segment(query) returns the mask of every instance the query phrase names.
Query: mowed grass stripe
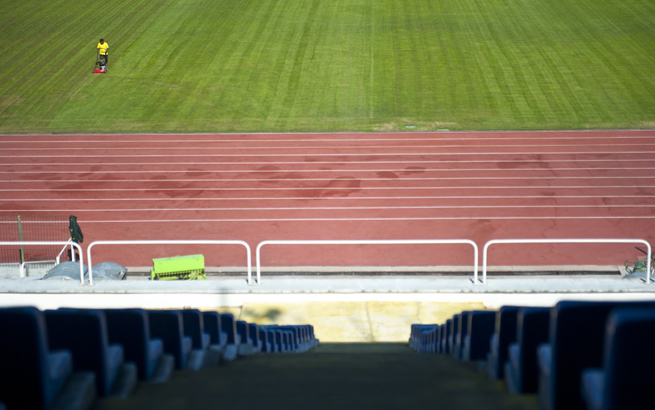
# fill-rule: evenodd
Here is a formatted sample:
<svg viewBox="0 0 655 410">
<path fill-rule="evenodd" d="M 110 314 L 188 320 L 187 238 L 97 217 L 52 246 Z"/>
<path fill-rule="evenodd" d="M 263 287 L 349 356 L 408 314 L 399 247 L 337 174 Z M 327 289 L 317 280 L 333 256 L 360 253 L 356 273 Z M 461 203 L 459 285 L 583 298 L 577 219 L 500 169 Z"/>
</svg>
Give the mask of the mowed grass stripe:
<svg viewBox="0 0 655 410">
<path fill-rule="evenodd" d="M 100 6 L 87 0 L 24 1 L 12 6 L 0 0 L 0 43 L 4 56 L 0 61 L 0 132 L 181 132 L 244 131 L 370 131 L 418 129 L 555 129 L 578 128 L 655 128 L 655 76 L 651 67 L 655 66 L 655 4 L 650 0 L 637 0 L 628 3 L 615 0 L 490 0 L 483 2 L 471 0 L 209 0 L 108 0 Z M 105 37 L 111 46 L 110 75 L 90 75 L 98 37 Z"/>
<path fill-rule="evenodd" d="M 21 58 L 9 60 L 7 65 L 7 76 L 15 81 L 0 81 L 0 89 L 3 95 L 19 95 L 24 102 L 19 107 L 11 103 L 0 105 L 0 116 L 16 116 L 30 128 L 43 129 L 61 107 L 63 101 L 71 97 L 83 78 L 91 72 L 95 58 L 95 45 L 99 38 L 90 39 L 90 32 L 95 31 L 99 21 L 103 23 L 111 21 L 114 15 L 130 15 L 131 11 L 147 1 L 135 2 L 114 1 L 104 3 L 108 10 L 116 10 L 112 15 L 95 9 L 88 4 L 59 2 L 52 5 L 44 4 L 37 18 L 30 21 L 30 27 L 37 32 L 22 46 L 26 49 Z M 15 36 L 22 38 L 26 35 L 19 31 Z M 79 48 L 82 42 L 87 43 L 85 48 Z M 18 108 L 22 111 L 20 115 L 15 112 Z"/>
</svg>

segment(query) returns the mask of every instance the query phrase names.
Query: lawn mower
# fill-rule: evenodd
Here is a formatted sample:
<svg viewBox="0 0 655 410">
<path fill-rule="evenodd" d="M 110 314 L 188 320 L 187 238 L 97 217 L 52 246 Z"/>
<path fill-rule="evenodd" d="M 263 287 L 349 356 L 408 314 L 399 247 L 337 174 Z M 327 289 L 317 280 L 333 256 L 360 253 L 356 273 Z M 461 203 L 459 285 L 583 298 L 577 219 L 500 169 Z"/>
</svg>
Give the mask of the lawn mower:
<svg viewBox="0 0 655 410">
<path fill-rule="evenodd" d="M 97 54 L 97 56 L 95 66 L 93 73 L 107 73 L 108 71 L 106 56 L 107 55 L 101 55 L 98 49 Z"/>
</svg>

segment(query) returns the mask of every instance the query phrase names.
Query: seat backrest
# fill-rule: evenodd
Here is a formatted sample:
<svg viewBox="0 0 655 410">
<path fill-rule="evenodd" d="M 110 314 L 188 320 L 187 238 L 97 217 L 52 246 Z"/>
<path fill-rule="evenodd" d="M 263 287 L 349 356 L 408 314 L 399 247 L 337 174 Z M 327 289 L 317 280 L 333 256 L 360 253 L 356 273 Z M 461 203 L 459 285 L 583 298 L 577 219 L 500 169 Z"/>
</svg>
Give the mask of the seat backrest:
<svg viewBox="0 0 655 410">
<path fill-rule="evenodd" d="M 490 348 L 490 340 L 495 328 L 496 318 L 496 312 L 488 311 L 474 311 L 470 313 L 467 327 L 468 327 L 467 333 L 470 340 L 469 345 L 469 360 L 485 360 Z"/>
<path fill-rule="evenodd" d="M 451 329 L 448 336 L 448 353 L 452 355 L 454 352 L 455 338 L 457 335 L 459 331 L 459 320 L 460 314 L 458 314 L 453 316 L 451 324 Z"/>
<path fill-rule="evenodd" d="M 48 310 L 44 312 L 47 324 L 49 345 L 53 350 L 64 349 L 70 350 L 73 355 L 73 367 L 75 371 L 93 371 L 96 375 L 96 382 L 99 396 L 104 396 L 109 393 L 113 380 L 110 380 L 108 351 L 109 341 L 105 314 L 102 310 L 90 309 L 78 309 L 64 308 L 56 310 Z"/>
<path fill-rule="evenodd" d="M 504 377 L 504 364 L 508 359 L 508 348 L 510 344 L 516 342 L 517 335 L 516 332 L 517 315 L 520 308 L 519 306 L 504 306 L 499 309 L 496 315 L 495 332 L 498 336 L 498 359 L 499 367 L 498 369 L 499 377 Z"/>
<path fill-rule="evenodd" d="M 194 349 L 203 349 L 204 325 L 203 314 L 198 309 L 185 309 L 180 311 L 183 318 L 184 335 L 190 337 L 192 340 L 192 345 Z"/>
<path fill-rule="evenodd" d="M 176 369 L 182 369 L 186 367 L 186 362 L 187 358 L 184 351 L 184 344 L 183 340 L 184 336 L 183 317 L 179 311 L 169 310 L 149 310 L 148 312 L 151 336 L 162 339 L 164 346 L 164 351 L 175 356 Z"/>
<path fill-rule="evenodd" d="M 259 330 L 258 325 L 253 323 L 249 323 L 248 325 L 249 331 L 249 337 L 251 341 L 254 346 L 258 346 L 260 337 L 259 336 Z"/>
<path fill-rule="evenodd" d="M 150 350 L 150 339 L 149 318 L 147 312 L 142 309 L 104 309 L 107 326 L 109 342 L 119 344 L 123 346 L 125 360 L 133 362 L 137 365 L 139 380 L 149 380 L 155 368 L 149 364 Z"/>
<path fill-rule="evenodd" d="M 620 307 L 642 307 L 655 306 L 655 302 L 598 302 L 576 301 L 564 301 L 558 303 L 551 311 L 549 330 L 549 341 L 552 351 L 551 384 L 553 404 L 556 409 L 571 408 L 585 405 L 580 395 L 580 379 L 582 370 L 591 367 L 601 367 L 603 354 L 603 343 L 605 332 L 605 325 L 610 312 L 614 309 Z"/>
<path fill-rule="evenodd" d="M 266 344 L 269 343 L 267 330 L 263 327 L 262 326 L 258 326 L 259 339 L 262 343 L 264 349 L 266 348 Z"/>
<path fill-rule="evenodd" d="M 457 333 L 455 337 L 454 345 L 458 345 L 463 346 L 464 340 L 468 333 L 469 325 L 468 327 L 469 322 L 469 318 L 472 312 L 470 311 L 464 311 L 459 315 L 458 320 L 459 322 L 457 327 L 458 329 Z"/>
<path fill-rule="evenodd" d="M 237 331 L 236 326 L 236 322 L 233 315 L 228 313 L 229 314 L 221 314 L 221 323 L 222 331 L 227 334 L 227 344 L 236 344 L 236 335 Z"/>
<path fill-rule="evenodd" d="M 653 373 L 655 369 L 655 355 L 652 350 L 652 343 L 655 339 L 655 307 L 643 309 L 620 308 L 613 310 L 607 321 L 606 327 L 603 360 L 605 375 L 604 404 L 608 409 L 652 409 L 655 405 L 655 389 L 649 388 L 644 385 L 652 380 Z"/>
<path fill-rule="evenodd" d="M 241 343 L 246 344 L 248 344 L 249 340 L 250 340 L 248 323 L 244 321 L 237 321 L 236 324 L 237 333 L 240 335 L 241 339 Z"/>
<path fill-rule="evenodd" d="M 218 312 L 212 311 L 208 311 L 206 312 L 202 312 L 203 317 L 204 331 L 210 335 L 210 344 L 220 344 L 221 324 L 221 316 Z"/>
<path fill-rule="evenodd" d="M 444 329 L 442 332 L 442 338 L 441 342 L 440 351 L 442 354 L 446 354 L 449 352 L 448 343 L 450 333 L 452 330 L 452 319 L 447 319 L 445 324 L 444 325 Z"/>
<path fill-rule="evenodd" d="M 47 356 L 49 351 L 47 338 L 45 318 L 39 310 L 33 307 L 13 307 L 11 308 L 0 308 L 0 328 L 3 334 L 0 338 L 0 360 L 2 360 L 2 371 L 0 371 L 0 401 L 5 403 L 9 409 L 16 408 L 46 408 L 56 396 L 56 392 L 50 391 L 48 373 L 49 369 Z M 25 386 L 30 386 L 34 389 L 31 393 Z"/>
<path fill-rule="evenodd" d="M 525 392 L 533 392 L 537 391 L 538 383 L 537 353 L 537 345 L 548 342 L 548 337 L 550 313 L 550 308 L 521 308 L 518 313 L 516 326 L 517 340 L 521 365 L 521 389 Z"/>
</svg>

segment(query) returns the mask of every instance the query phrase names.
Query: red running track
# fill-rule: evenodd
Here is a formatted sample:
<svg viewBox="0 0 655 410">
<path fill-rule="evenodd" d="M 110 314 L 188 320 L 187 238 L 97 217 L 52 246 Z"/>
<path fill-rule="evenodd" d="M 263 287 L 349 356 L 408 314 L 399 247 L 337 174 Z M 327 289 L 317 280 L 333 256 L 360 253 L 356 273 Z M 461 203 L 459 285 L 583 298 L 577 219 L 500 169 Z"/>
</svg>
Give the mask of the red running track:
<svg viewBox="0 0 655 410">
<path fill-rule="evenodd" d="M 259 241 L 273 239 L 472 239 L 481 247 L 490 239 L 515 238 L 643 238 L 652 243 L 655 235 L 655 131 L 566 131 L 552 132 L 367 133 L 132 135 L 0 135 L 0 212 L 76 215 L 85 235 L 85 245 L 95 240 L 140 239 L 240 239 L 248 242 L 254 250 Z M 469 246 L 295 246 L 268 248 L 262 257 L 266 266 L 390 266 L 471 265 L 473 255 Z M 643 255 L 629 245 L 499 245 L 490 252 L 491 265 L 619 264 Z M 203 252 L 208 266 L 244 266 L 246 253 L 240 247 L 144 247 L 99 247 L 94 252 L 94 263 L 110 259 L 128 266 L 149 266 L 152 258 Z"/>
</svg>

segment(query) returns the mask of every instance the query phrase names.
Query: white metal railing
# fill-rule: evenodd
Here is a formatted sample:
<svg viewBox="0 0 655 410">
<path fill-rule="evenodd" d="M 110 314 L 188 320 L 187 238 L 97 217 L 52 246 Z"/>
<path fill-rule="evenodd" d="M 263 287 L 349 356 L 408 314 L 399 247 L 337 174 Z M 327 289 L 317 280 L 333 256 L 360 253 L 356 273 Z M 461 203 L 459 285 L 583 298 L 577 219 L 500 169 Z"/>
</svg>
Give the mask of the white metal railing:
<svg viewBox="0 0 655 410">
<path fill-rule="evenodd" d="M 608 244 L 629 243 L 640 243 L 647 246 L 648 259 L 645 280 L 646 284 L 650 284 L 651 254 L 652 256 L 650 243 L 642 239 L 500 239 L 496 240 L 490 240 L 484 245 L 483 252 L 483 278 L 482 283 L 486 285 L 487 267 L 487 255 L 489 246 L 496 244 L 571 244 L 575 243 L 580 244 L 587 244 L 604 243 Z"/>
<path fill-rule="evenodd" d="M 54 262 L 56 267 L 60 262 L 62 253 L 68 248 L 68 245 L 72 243 L 72 239 L 69 239 L 57 256 L 54 260 L 32 261 L 25 261 L 20 264 L 19 277 L 22 278 L 26 277 L 26 265 L 31 264 L 42 264 Z M 74 248 L 71 244 L 71 261 L 75 262 L 75 255 Z"/>
<path fill-rule="evenodd" d="M 67 243 L 68 244 L 64 246 L 56 258 L 56 264 L 59 264 L 61 256 L 68 246 L 69 243 L 72 243 L 72 239 L 69 239 Z M 75 262 L 75 254 L 72 244 L 71 247 L 71 261 Z"/>
<path fill-rule="evenodd" d="M 31 264 L 46 264 L 53 263 L 54 261 L 55 266 L 59 264 L 59 261 L 55 259 L 51 260 L 33 261 L 26 261 L 21 263 L 19 269 L 19 277 L 22 278 L 26 277 L 26 272 L 27 270 L 26 265 Z"/>
<path fill-rule="evenodd" d="M 81 285 L 84 285 L 84 273 L 83 269 L 84 263 L 83 254 L 81 246 L 77 243 L 70 241 L 1 241 L 0 246 L 14 245 L 16 246 L 41 245 L 39 246 L 48 245 L 64 245 L 64 250 L 69 244 L 73 247 L 78 249 L 80 253 L 80 281 Z"/>
<path fill-rule="evenodd" d="M 115 241 L 93 241 L 87 248 L 87 256 L 89 268 L 89 285 L 93 286 L 92 265 L 92 260 L 91 251 L 94 246 L 99 245 L 203 245 L 241 245 L 245 247 L 247 252 L 247 261 L 248 283 L 250 286 L 252 283 L 251 255 L 251 248 L 245 241 L 237 240 L 119 240 Z"/>
<path fill-rule="evenodd" d="M 260 250 L 265 245 L 393 245 L 442 244 L 468 244 L 474 247 L 474 262 L 473 264 L 474 278 L 473 284 L 477 284 L 478 278 L 478 248 L 476 243 L 470 240 L 462 239 L 454 239 L 450 240 L 269 240 L 263 241 L 256 247 L 257 285 L 261 285 L 261 265 Z"/>
</svg>

